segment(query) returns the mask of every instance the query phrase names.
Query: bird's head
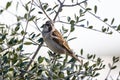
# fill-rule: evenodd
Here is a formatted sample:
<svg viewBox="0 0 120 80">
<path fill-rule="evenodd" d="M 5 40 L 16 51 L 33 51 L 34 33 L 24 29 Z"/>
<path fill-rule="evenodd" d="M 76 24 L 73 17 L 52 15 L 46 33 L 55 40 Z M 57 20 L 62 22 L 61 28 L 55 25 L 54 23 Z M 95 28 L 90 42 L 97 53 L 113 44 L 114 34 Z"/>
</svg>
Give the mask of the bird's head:
<svg viewBox="0 0 120 80">
<path fill-rule="evenodd" d="M 50 32 L 52 29 L 54 25 L 53 24 L 51 21 L 46 21 L 46 23 L 41 27 L 43 27 L 43 31 L 46 32 Z"/>
</svg>

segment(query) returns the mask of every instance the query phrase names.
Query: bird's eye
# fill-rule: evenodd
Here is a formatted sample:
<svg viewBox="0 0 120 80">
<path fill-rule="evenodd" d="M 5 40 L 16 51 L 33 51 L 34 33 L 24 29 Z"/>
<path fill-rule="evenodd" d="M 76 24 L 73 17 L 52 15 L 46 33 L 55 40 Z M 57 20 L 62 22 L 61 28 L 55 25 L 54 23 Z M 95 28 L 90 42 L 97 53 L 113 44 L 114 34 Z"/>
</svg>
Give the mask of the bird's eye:
<svg viewBox="0 0 120 80">
<path fill-rule="evenodd" d="M 50 26 L 50 24 L 45 24 L 48 26 Z"/>
<path fill-rule="evenodd" d="M 48 29 L 49 33 L 52 29 L 52 28 L 51 25 Z"/>
</svg>

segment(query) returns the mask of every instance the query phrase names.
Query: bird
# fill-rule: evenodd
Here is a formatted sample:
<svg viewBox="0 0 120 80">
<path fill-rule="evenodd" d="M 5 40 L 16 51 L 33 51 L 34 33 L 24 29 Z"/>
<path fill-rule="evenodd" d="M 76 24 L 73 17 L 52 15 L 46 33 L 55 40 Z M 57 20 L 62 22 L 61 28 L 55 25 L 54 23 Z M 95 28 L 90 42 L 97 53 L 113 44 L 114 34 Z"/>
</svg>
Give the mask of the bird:
<svg viewBox="0 0 120 80">
<path fill-rule="evenodd" d="M 49 49 L 53 51 L 55 53 L 61 54 L 65 54 L 69 55 L 75 59 L 79 62 L 81 63 L 81 60 L 79 59 L 78 58 L 73 52 L 69 46 L 67 42 L 62 36 L 60 32 L 55 28 L 53 22 L 51 21 L 47 21 L 45 22 L 47 23 L 43 24 L 42 28 L 43 26 L 42 35 L 43 39 Z"/>
</svg>

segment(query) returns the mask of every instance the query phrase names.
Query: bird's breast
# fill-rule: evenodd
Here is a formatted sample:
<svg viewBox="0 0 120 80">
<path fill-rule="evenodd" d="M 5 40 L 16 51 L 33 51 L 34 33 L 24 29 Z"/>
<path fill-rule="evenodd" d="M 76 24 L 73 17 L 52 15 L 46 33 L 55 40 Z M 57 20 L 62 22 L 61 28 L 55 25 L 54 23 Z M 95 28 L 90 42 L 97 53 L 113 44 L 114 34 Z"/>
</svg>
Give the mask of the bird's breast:
<svg viewBox="0 0 120 80">
<path fill-rule="evenodd" d="M 50 35 L 47 35 L 43 37 L 43 38 L 49 49 L 51 49 L 53 52 L 58 53 L 65 53 L 67 51 L 63 48 L 50 37 Z"/>
</svg>

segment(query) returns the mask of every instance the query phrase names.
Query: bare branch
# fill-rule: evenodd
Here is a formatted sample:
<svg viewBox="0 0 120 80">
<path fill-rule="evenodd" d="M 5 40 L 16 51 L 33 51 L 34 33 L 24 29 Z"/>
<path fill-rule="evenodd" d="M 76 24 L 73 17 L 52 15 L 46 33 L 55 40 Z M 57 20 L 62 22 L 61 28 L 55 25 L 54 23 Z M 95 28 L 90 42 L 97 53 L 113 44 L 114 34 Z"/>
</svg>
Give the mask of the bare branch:
<svg viewBox="0 0 120 80">
<path fill-rule="evenodd" d="M 88 0 L 85 0 L 81 2 L 78 3 L 78 1 L 76 4 L 68 5 L 64 5 L 65 0 L 62 2 L 59 0 L 58 1 L 60 5 L 60 6 L 57 12 L 56 13 L 55 18 L 54 16 L 53 22 L 54 22 L 61 11 L 63 7 L 71 7 L 79 5 L 87 1 Z"/>
<path fill-rule="evenodd" d="M 37 22 L 35 21 L 33 21 L 39 31 L 42 32 L 37 24 Z"/>
<path fill-rule="evenodd" d="M 54 22 L 61 11 L 64 3 L 65 1 L 65 0 L 62 2 L 59 0 L 58 1 L 60 5 L 60 6 L 57 12 L 56 13 L 55 18 L 54 16 L 53 22 Z"/>
<path fill-rule="evenodd" d="M 78 1 L 76 4 L 68 5 L 63 5 L 63 7 L 73 7 L 81 4 L 87 2 L 87 0 L 85 0 L 83 1 L 78 3 Z"/>
<path fill-rule="evenodd" d="M 31 12 L 33 0 L 31 2 L 30 9 L 29 13 L 28 11 L 28 16 L 25 28 L 24 32 L 26 33 L 23 35 L 22 42 L 22 46 L 25 39 L 26 34 L 28 26 L 30 14 Z M 20 53 L 21 55 L 22 50 Z M 24 5 L 23 4 L 23 6 L 24 6 Z"/>
<path fill-rule="evenodd" d="M 27 67 L 26 66 L 26 70 L 27 72 L 29 68 L 35 58 L 39 51 L 42 46 L 43 42 L 43 40 L 39 45 L 35 53 L 29 63 Z"/>
<path fill-rule="evenodd" d="M 119 72 L 116 80 L 119 80 L 120 74 L 120 70 Z"/>
<path fill-rule="evenodd" d="M 34 60 L 39 51 L 42 46 L 44 41 L 42 41 L 39 45 L 35 53 L 32 58 L 31 58 L 29 63 L 26 68 L 25 71 L 28 71 L 30 67 L 30 66 Z M 21 75 L 20 73 L 21 77 L 23 77 L 25 73 L 21 73 Z"/>
<path fill-rule="evenodd" d="M 51 19 L 45 11 L 42 6 L 42 4 L 40 0 L 39 1 L 40 6 L 39 4 L 39 6 L 37 5 L 43 12 L 50 21 L 53 21 Z"/>
</svg>

